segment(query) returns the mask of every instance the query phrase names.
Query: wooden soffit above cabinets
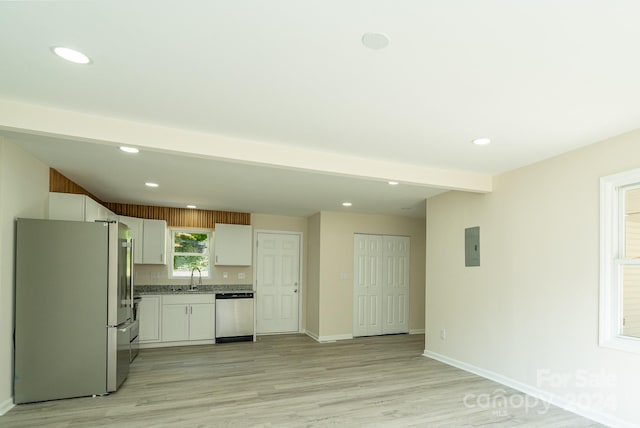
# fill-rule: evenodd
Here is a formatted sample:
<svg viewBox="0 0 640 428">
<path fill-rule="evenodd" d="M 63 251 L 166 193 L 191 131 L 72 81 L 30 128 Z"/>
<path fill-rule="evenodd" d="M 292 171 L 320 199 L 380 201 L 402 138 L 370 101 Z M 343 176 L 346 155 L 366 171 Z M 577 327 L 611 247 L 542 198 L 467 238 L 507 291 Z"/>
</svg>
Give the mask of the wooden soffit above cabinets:
<svg viewBox="0 0 640 428">
<path fill-rule="evenodd" d="M 81 194 L 86 195 L 93 199 L 118 215 L 141 218 L 163 220 L 167 221 L 167 227 L 190 227 L 215 229 L 215 223 L 250 225 L 250 213 L 180 208 L 106 202 L 102 201 L 82 187 L 51 167 L 49 192 L 55 192 Z"/>
</svg>

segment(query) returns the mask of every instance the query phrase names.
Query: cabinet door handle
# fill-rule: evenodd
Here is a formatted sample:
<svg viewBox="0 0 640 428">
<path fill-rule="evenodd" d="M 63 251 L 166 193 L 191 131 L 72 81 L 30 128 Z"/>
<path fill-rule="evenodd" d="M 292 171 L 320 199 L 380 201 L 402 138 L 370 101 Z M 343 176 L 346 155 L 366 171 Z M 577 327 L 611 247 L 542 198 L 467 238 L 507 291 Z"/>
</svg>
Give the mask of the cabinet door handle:
<svg viewBox="0 0 640 428">
<path fill-rule="evenodd" d="M 185 315 L 189 314 L 188 313 L 188 306 L 185 306 Z"/>
<path fill-rule="evenodd" d="M 193 312 L 193 308 L 194 307 L 190 306 L 190 314 L 194 313 Z"/>
</svg>

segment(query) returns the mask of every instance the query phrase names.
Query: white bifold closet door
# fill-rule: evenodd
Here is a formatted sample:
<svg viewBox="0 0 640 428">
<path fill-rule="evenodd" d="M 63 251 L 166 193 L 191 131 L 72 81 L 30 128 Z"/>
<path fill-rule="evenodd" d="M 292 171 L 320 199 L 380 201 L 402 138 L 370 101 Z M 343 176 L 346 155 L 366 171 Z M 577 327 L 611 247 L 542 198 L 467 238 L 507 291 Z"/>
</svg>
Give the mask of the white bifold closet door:
<svg viewBox="0 0 640 428">
<path fill-rule="evenodd" d="M 410 238 L 401 236 L 354 234 L 354 277 L 353 336 L 366 336 L 409 332 L 408 320 L 409 312 L 409 272 Z"/>
</svg>

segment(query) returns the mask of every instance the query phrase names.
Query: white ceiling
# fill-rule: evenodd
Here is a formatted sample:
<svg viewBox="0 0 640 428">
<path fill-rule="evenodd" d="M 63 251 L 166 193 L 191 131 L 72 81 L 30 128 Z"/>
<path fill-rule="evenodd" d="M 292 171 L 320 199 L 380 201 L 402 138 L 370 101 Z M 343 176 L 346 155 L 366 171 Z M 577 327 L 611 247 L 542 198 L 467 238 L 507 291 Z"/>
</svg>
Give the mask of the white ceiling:
<svg viewBox="0 0 640 428">
<path fill-rule="evenodd" d="M 490 190 L 481 182 L 494 174 L 517 168 L 638 127 L 640 123 L 640 57 L 636 53 L 640 35 L 640 2 L 579 0 L 305 1 L 298 0 L 244 1 L 94 1 L 0 2 L 0 130 L 11 139 L 105 200 L 179 206 L 192 202 L 204 208 L 302 215 L 324 210 L 336 210 L 345 198 L 354 201 L 353 211 L 424 216 L 424 199 L 445 189 Z M 79 49 L 92 58 L 92 65 L 78 66 L 56 58 L 49 48 L 58 45 Z M 388 48 L 380 50 L 367 49 L 359 42 L 365 32 L 384 32 L 390 39 Z M 135 144 L 144 150 L 136 157 L 126 158 L 114 148 L 121 143 Z M 494 141 L 487 147 L 474 147 L 469 141 L 486 135 Z M 140 184 L 153 179 L 162 185 L 151 192 Z M 397 176 L 404 184 L 391 188 L 384 182 Z"/>
</svg>

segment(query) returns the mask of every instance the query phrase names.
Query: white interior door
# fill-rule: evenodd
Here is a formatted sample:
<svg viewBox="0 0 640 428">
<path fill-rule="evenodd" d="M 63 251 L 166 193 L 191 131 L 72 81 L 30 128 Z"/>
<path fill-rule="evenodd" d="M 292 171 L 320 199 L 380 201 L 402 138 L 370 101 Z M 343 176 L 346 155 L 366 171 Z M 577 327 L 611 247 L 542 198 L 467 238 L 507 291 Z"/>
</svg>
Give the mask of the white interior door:
<svg viewBox="0 0 640 428">
<path fill-rule="evenodd" d="M 381 235 L 370 235 L 354 234 L 354 285 L 353 336 L 359 336 L 378 335 L 382 334 L 382 279 L 383 243 Z"/>
<path fill-rule="evenodd" d="M 257 234 L 256 265 L 256 332 L 260 334 L 267 333 L 276 333 L 295 332 L 299 331 L 300 253 L 300 236 L 295 234 L 260 232 Z"/>
<path fill-rule="evenodd" d="M 409 332 L 408 319 L 409 297 L 409 259 L 410 241 L 408 237 L 394 236 L 383 236 L 383 253 L 384 263 L 383 270 L 384 280 L 382 289 L 383 295 L 383 334 L 404 333 Z"/>
<path fill-rule="evenodd" d="M 354 234 L 354 281 L 353 336 L 366 336 L 409 332 L 408 320 L 409 310 L 409 262 L 410 238 L 399 236 L 391 236 Z"/>
</svg>

